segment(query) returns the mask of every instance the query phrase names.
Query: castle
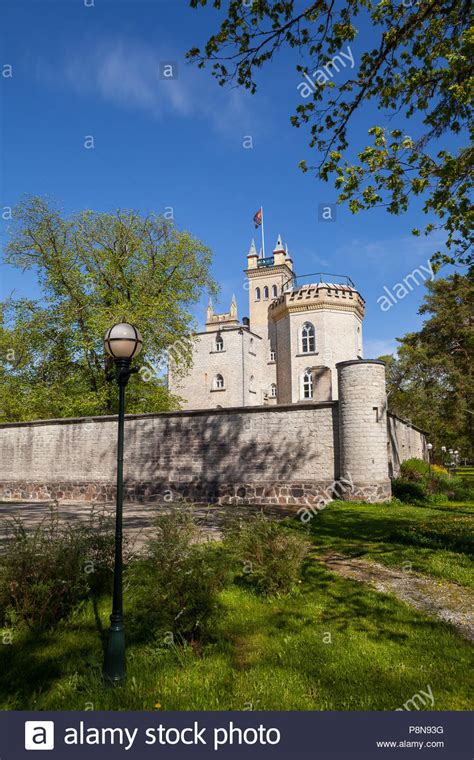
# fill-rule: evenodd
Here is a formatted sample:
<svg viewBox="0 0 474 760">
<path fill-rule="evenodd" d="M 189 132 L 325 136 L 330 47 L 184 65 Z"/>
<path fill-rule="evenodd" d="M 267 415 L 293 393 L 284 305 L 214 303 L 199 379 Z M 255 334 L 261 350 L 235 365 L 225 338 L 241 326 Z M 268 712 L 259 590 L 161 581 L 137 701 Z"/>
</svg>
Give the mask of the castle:
<svg viewBox="0 0 474 760">
<path fill-rule="evenodd" d="M 253 241 L 247 258 L 246 279 L 249 295 L 249 317 L 239 322 L 235 297 L 228 313 L 216 315 L 209 304 L 205 331 L 195 337 L 192 369 L 185 375 L 170 364 L 169 388 L 183 399 L 183 411 L 126 415 L 125 498 L 133 500 L 159 499 L 163 493 L 179 494 L 190 502 L 284 507 L 297 510 L 308 519 L 332 497 L 380 502 L 391 498 L 391 477 L 398 475 L 401 462 L 410 457 L 428 458 L 425 432 L 388 412 L 384 362 L 362 358 L 362 324 L 365 302 L 349 278 L 330 275 L 296 277 L 290 257 L 279 236 L 272 257 L 258 256 Z M 102 501 L 115 498 L 116 452 L 111 443 L 116 433 L 116 418 L 109 416 L 0 424 L 0 499 L 44 499 Z"/>
<path fill-rule="evenodd" d="M 247 258 L 246 281 L 249 297 L 249 317 L 238 320 L 236 300 L 234 296 L 228 313 L 216 314 L 210 301 L 204 331 L 196 333 L 191 370 L 183 377 L 171 363 L 169 374 L 169 389 L 182 399 L 184 409 L 202 409 L 332 401 L 338 398 L 336 363 L 362 358 L 362 324 L 365 302 L 348 277 L 332 275 L 308 275 L 302 278 L 296 276 L 291 258 L 279 235 L 272 255 L 268 257 L 258 256 L 253 239 Z"/>
</svg>

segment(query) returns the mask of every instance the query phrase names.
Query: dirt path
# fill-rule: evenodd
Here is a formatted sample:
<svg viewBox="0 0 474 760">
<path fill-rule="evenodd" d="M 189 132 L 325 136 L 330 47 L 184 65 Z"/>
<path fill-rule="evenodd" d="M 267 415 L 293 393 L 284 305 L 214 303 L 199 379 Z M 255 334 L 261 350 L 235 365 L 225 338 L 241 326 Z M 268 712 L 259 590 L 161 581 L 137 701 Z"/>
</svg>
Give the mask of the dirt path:
<svg viewBox="0 0 474 760">
<path fill-rule="evenodd" d="M 390 593 L 417 609 L 451 624 L 461 635 L 469 640 L 474 642 L 474 593 L 468 589 L 454 583 L 385 566 L 375 562 L 334 553 L 323 555 L 322 560 L 327 568 L 344 577 L 368 584 L 380 592 Z"/>
</svg>

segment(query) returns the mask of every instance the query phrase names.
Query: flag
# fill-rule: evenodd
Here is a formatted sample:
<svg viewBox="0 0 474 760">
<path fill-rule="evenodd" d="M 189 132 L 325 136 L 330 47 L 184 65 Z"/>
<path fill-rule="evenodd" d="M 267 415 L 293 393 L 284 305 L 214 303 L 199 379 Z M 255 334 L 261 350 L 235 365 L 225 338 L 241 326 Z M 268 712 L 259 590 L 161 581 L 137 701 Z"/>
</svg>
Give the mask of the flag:
<svg viewBox="0 0 474 760">
<path fill-rule="evenodd" d="M 262 223 L 262 208 L 260 208 L 255 214 L 253 218 L 254 224 L 255 224 L 255 228 L 258 228 Z"/>
</svg>

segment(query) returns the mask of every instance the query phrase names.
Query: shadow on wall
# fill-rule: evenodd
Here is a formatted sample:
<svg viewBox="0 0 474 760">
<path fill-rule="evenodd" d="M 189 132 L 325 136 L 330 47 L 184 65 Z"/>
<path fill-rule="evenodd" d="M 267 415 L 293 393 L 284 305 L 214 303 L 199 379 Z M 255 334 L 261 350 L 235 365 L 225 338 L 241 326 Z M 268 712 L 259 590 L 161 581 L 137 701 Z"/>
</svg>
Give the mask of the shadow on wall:
<svg viewBox="0 0 474 760">
<path fill-rule="evenodd" d="M 328 440 L 319 440 L 311 426 L 304 435 L 300 417 L 290 414 L 216 414 L 163 418 L 158 426 L 148 419 L 145 426 L 128 424 L 126 446 L 128 453 L 125 467 L 127 495 L 148 498 L 162 495 L 168 489 L 196 502 L 244 503 L 305 504 L 314 499 L 335 478 L 334 455 L 338 453 L 337 430 L 337 409 L 326 409 L 324 434 Z"/>
</svg>

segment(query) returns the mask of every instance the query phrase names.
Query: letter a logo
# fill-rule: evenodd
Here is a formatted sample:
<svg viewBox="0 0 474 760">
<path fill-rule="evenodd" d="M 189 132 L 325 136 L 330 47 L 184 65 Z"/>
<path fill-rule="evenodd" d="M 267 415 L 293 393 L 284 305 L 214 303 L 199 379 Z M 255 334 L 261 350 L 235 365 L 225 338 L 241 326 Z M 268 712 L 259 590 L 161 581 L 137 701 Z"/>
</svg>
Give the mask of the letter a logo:
<svg viewBox="0 0 474 760">
<path fill-rule="evenodd" d="M 54 721 L 25 721 L 25 750 L 54 750 Z"/>
</svg>

